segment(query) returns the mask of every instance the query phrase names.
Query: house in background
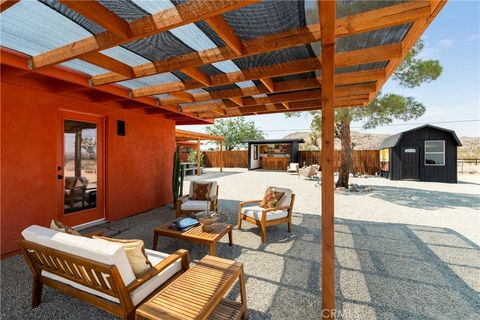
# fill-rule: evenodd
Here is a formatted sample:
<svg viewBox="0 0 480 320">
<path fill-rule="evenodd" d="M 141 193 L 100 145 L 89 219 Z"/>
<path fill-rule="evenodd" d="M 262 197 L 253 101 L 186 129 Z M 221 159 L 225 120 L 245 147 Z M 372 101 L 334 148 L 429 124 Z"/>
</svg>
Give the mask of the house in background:
<svg viewBox="0 0 480 320">
<path fill-rule="evenodd" d="M 457 147 L 461 146 L 461 143 L 454 131 L 439 127 L 427 124 L 386 138 L 380 147 L 380 163 L 382 176 L 386 177 L 392 180 L 414 180 L 434 182 L 440 182 L 457 183 Z"/>
<path fill-rule="evenodd" d="M 298 163 L 299 144 L 305 142 L 304 139 L 276 139 L 272 140 L 258 140 L 246 141 L 248 144 L 248 169 L 251 170 L 257 169 L 274 170 L 285 170 L 290 163 Z"/>
</svg>

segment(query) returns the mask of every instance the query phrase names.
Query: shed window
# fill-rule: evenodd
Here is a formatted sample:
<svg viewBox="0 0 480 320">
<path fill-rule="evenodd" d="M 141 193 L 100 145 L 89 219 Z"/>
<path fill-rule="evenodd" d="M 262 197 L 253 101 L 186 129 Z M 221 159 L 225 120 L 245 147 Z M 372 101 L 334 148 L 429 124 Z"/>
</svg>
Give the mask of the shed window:
<svg viewBox="0 0 480 320">
<path fill-rule="evenodd" d="M 425 141 L 425 165 L 428 166 L 444 166 L 445 164 L 445 141 L 443 140 L 439 140 L 435 141 Z"/>
</svg>

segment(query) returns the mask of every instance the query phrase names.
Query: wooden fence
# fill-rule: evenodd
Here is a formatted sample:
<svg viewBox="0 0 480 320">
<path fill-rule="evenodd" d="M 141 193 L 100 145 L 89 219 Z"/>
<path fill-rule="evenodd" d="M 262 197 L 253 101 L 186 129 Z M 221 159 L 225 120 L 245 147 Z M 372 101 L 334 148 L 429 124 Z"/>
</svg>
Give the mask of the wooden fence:
<svg viewBox="0 0 480 320">
<path fill-rule="evenodd" d="M 379 150 L 354 150 L 353 155 L 353 169 L 355 173 L 373 175 L 380 171 L 379 154 Z M 321 164 L 321 151 L 299 151 L 299 162 L 301 166 L 306 165 L 317 164 Z M 334 170 L 338 171 L 340 167 L 340 161 L 341 151 L 335 150 L 334 166 Z"/>
<path fill-rule="evenodd" d="M 224 151 L 223 153 L 224 167 L 248 168 L 248 152 L 245 150 L 235 150 L 233 151 Z M 204 157 L 205 167 L 220 167 L 220 151 L 206 151 Z"/>
<path fill-rule="evenodd" d="M 372 175 L 380 171 L 379 154 L 379 150 L 354 150 L 353 159 L 355 172 L 361 174 L 367 174 Z M 248 153 L 245 149 L 238 151 L 223 151 L 224 163 L 224 167 L 248 168 Z M 301 166 L 321 163 L 321 151 L 299 151 L 299 162 Z M 220 167 L 220 152 L 216 151 L 206 151 L 204 158 L 206 167 Z M 340 166 L 340 151 L 335 151 L 335 161 L 334 166 L 336 171 L 338 171 Z"/>
</svg>

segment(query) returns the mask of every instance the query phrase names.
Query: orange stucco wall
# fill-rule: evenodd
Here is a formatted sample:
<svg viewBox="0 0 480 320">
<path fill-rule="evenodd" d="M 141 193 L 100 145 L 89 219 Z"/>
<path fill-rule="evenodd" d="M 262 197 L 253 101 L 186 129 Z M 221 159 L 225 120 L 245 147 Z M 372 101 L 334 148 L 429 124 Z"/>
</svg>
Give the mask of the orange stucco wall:
<svg viewBox="0 0 480 320">
<path fill-rule="evenodd" d="M 175 146 L 175 122 L 159 116 L 148 115 L 139 110 L 127 110 L 115 104 L 95 103 L 80 97 L 59 95 L 35 85 L 30 85 L 30 81 L 10 81 L 4 77 L 1 83 L 1 252 L 2 256 L 18 249 L 15 240 L 19 238 L 21 230 L 32 224 L 49 225 L 51 219 L 58 216 L 57 208 L 59 193 L 57 187 L 57 115 L 59 108 L 105 116 L 105 152 L 105 212 L 107 220 L 114 220 L 167 204 L 171 201 L 171 183 L 172 157 Z M 116 134 L 116 120 L 126 120 L 126 136 L 122 137 Z"/>
</svg>

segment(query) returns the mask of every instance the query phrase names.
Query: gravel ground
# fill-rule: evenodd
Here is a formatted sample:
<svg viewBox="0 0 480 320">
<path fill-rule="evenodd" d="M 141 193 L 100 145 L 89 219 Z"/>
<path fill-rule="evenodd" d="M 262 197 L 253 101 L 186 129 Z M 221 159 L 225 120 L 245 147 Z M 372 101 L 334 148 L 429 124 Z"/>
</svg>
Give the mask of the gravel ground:
<svg viewBox="0 0 480 320">
<path fill-rule="evenodd" d="M 371 187 L 371 192 L 336 192 L 335 204 L 336 212 L 336 287 L 337 319 L 480 319 L 480 236 L 478 232 L 480 224 L 480 179 L 476 176 L 464 176 L 458 184 L 449 184 L 395 181 L 378 178 L 353 178 L 352 182 Z M 249 172 L 242 169 L 227 169 L 221 174 L 210 169 L 201 177 L 218 180 L 220 187 L 219 206 L 232 223 L 236 223 L 236 212 L 239 201 L 261 197 L 266 186 L 273 185 L 291 187 L 296 194 L 292 233 L 288 235 L 286 225 L 268 227 L 266 244 L 261 244 L 258 227 L 244 223 L 241 230 L 234 230 L 234 247 L 229 247 L 225 238 L 217 247 L 218 256 L 244 262 L 250 319 L 319 319 L 321 307 L 320 188 L 315 182 L 284 173 L 259 171 Z M 65 295 L 45 287 L 41 306 L 30 310 L 30 273 L 21 256 L 15 256 L 2 261 L 1 308 L 2 319 L 112 319 L 111 315 Z M 150 248 L 153 227 L 174 217 L 174 211 L 168 206 L 95 228 L 120 238 L 142 238 Z M 188 249 L 193 262 L 208 253 L 207 247 L 161 237 L 158 251 L 172 252 L 180 248 Z M 239 299 L 238 287 L 234 287 L 228 294 L 231 299 Z"/>
</svg>

